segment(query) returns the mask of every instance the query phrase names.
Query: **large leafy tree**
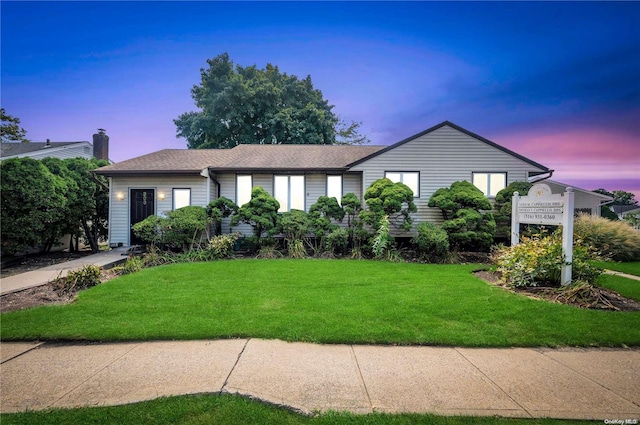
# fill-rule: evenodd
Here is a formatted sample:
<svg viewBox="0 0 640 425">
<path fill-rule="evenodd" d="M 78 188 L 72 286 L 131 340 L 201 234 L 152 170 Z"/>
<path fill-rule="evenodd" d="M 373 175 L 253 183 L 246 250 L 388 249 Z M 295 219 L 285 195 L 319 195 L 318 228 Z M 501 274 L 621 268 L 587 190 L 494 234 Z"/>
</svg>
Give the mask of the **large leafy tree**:
<svg viewBox="0 0 640 425">
<path fill-rule="evenodd" d="M 51 173 L 43 163 L 31 158 L 10 158 L 0 163 L 0 195 L 1 199 L 0 208 L 2 252 L 9 254 L 13 254 L 23 251 L 28 248 L 41 246 L 50 236 L 53 231 L 52 227 L 60 222 L 64 216 L 67 205 L 67 201 L 65 196 L 66 186 L 64 179 Z"/>
<path fill-rule="evenodd" d="M 0 134 L 2 143 L 13 142 L 26 142 L 30 141 L 26 138 L 26 131 L 20 125 L 20 119 L 6 114 L 5 108 L 0 108 Z"/>
<path fill-rule="evenodd" d="M 208 68 L 201 69 L 201 83 L 192 87 L 191 94 L 199 111 L 183 113 L 174 122 L 177 127 L 177 136 L 186 138 L 189 148 L 232 148 L 239 144 L 334 144 L 336 140 L 336 126 L 339 120 L 332 110 L 332 106 L 324 99 L 320 90 L 314 89 L 310 75 L 303 79 L 281 72 L 277 66 L 269 64 L 263 69 L 258 69 L 255 65 L 246 67 L 233 64 L 226 52 L 208 61 Z M 360 124 L 342 125 L 342 139 L 359 143 L 362 139 L 358 131 Z"/>
<path fill-rule="evenodd" d="M 82 205 L 76 210 L 70 213 L 74 213 L 77 218 L 79 227 L 82 229 L 82 234 L 94 253 L 99 251 L 99 240 L 104 239 L 108 233 L 109 190 L 107 181 L 105 177 L 93 174 L 93 170 L 109 164 L 107 160 L 100 160 L 93 158 L 89 160 L 81 158 L 64 159 L 65 164 L 70 172 L 70 176 L 75 182 L 78 188 L 78 195 Z"/>
</svg>

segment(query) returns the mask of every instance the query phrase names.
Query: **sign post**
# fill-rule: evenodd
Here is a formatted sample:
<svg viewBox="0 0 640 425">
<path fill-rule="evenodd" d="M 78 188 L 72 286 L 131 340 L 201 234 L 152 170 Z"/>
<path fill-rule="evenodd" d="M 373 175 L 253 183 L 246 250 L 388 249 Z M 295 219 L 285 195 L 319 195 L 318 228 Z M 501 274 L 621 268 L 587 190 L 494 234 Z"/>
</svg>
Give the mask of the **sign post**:
<svg viewBox="0 0 640 425">
<path fill-rule="evenodd" d="M 530 196 L 520 196 L 518 192 L 514 193 L 512 200 L 512 218 L 511 245 L 518 244 L 520 238 L 519 229 L 520 223 L 547 225 L 563 225 L 562 248 L 564 260 L 561 275 L 561 285 L 567 285 L 571 283 L 572 266 L 574 194 L 572 187 L 567 188 L 565 194 L 553 194 L 549 186 L 545 184 L 535 184 L 529 191 Z"/>
</svg>

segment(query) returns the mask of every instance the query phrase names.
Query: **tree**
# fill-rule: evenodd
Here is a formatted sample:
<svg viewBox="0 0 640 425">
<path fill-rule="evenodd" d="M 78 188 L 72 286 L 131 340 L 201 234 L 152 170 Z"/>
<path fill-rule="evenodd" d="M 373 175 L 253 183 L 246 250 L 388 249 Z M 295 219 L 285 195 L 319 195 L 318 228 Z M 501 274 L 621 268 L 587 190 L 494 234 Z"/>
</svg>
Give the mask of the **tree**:
<svg viewBox="0 0 640 425">
<path fill-rule="evenodd" d="M 628 192 L 621 190 L 617 190 L 610 192 L 602 188 L 601 188 L 593 191 L 593 192 L 602 194 L 613 198 L 611 205 L 637 205 L 638 201 L 635 198 L 635 193 Z"/>
<path fill-rule="evenodd" d="M 16 142 L 28 142 L 29 140 L 25 138 L 26 132 L 24 129 L 19 126 L 20 122 L 20 119 L 6 114 L 5 108 L 0 108 L 0 116 L 1 122 L 0 129 L 1 143 Z"/>
<path fill-rule="evenodd" d="M 510 237 L 511 233 L 512 205 L 513 193 L 518 192 L 520 196 L 526 196 L 533 184 L 526 182 L 511 182 L 508 186 L 501 190 L 496 194 L 494 206 L 494 217 L 496 225 L 496 229 L 495 234 L 504 237 Z"/>
<path fill-rule="evenodd" d="M 109 193 L 108 183 L 105 177 L 93 174 L 93 171 L 98 168 L 109 164 L 107 160 L 76 158 L 64 159 L 65 164 L 71 173 L 71 177 L 76 182 L 79 191 L 80 207 L 76 210 L 68 212 L 71 214 L 76 214 L 79 220 L 78 226 L 81 228 L 86 243 L 90 246 L 93 253 L 99 252 L 99 241 L 107 237 L 108 233 Z"/>
<path fill-rule="evenodd" d="M 329 233 L 333 231 L 338 227 L 333 221 L 340 221 L 345 217 L 345 212 L 335 197 L 320 196 L 316 202 L 310 207 L 308 216 L 309 218 L 309 225 L 310 231 L 314 234 L 317 239 L 317 243 L 316 247 L 323 249 L 326 245 L 325 238 Z"/>
<path fill-rule="evenodd" d="M 238 210 L 238 206 L 231 200 L 222 196 L 211 202 L 206 206 L 207 215 L 209 219 L 215 227 L 216 234 L 221 234 L 221 227 L 222 219 L 229 217 L 236 213 Z"/>
<path fill-rule="evenodd" d="M 279 224 L 279 219 L 278 212 L 280 205 L 278 201 L 260 186 L 256 186 L 252 190 L 250 201 L 239 208 L 237 213 L 232 218 L 231 225 L 234 226 L 240 223 L 245 223 L 251 225 L 259 246 L 261 245 L 263 235 L 272 236 L 277 232 Z"/>
<path fill-rule="evenodd" d="M 406 185 L 400 182 L 395 183 L 387 178 L 382 178 L 373 182 L 365 192 L 364 197 L 367 206 L 367 210 L 360 211 L 360 218 L 367 224 L 372 226 L 377 231 L 385 215 L 390 223 L 406 231 L 410 230 L 412 223 L 410 213 L 416 212 L 417 208 L 414 202 L 414 198 L 413 191 Z"/>
<path fill-rule="evenodd" d="M 470 182 L 464 181 L 453 182 L 449 188 L 440 188 L 433 194 L 429 200 L 428 206 L 440 208 L 444 219 L 442 227 L 448 234 L 451 245 L 458 250 L 485 251 L 489 249 L 493 241 L 496 226 L 493 215 L 489 212 L 492 208 L 491 204 L 482 192 Z"/>
<path fill-rule="evenodd" d="M 361 145 L 370 143 L 370 139 L 365 135 L 361 133 L 362 122 L 347 122 L 341 116 L 336 126 L 336 145 Z"/>
<path fill-rule="evenodd" d="M 233 64 L 226 52 L 207 61 L 209 67 L 201 70 L 201 83 L 192 88 L 191 93 L 199 112 L 186 112 L 173 121 L 177 127 L 177 137 L 186 137 L 189 148 L 232 148 L 239 144 L 335 144 L 337 118 L 319 90 L 314 89 L 310 75 L 303 79 L 281 72 L 277 66 L 267 64 L 265 69 L 258 69 L 255 65 L 247 67 Z"/>
<path fill-rule="evenodd" d="M 31 158 L 10 158 L 0 163 L 0 196 L 1 244 L 3 252 L 10 254 L 15 254 L 31 247 L 39 247 L 50 234 L 52 226 L 64 217 L 66 205 L 65 191 L 66 187 L 62 178 L 54 175 L 41 162 Z"/>
<path fill-rule="evenodd" d="M 619 220 L 618 215 L 613 211 L 612 206 L 631 205 L 637 205 L 638 201 L 635 198 L 635 194 L 626 191 L 618 190 L 610 192 L 602 188 L 600 188 L 593 191 L 593 192 L 601 194 L 612 197 L 613 201 L 608 205 L 603 205 L 601 208 L 601 216 L 613 221 Z"/>
</svg>

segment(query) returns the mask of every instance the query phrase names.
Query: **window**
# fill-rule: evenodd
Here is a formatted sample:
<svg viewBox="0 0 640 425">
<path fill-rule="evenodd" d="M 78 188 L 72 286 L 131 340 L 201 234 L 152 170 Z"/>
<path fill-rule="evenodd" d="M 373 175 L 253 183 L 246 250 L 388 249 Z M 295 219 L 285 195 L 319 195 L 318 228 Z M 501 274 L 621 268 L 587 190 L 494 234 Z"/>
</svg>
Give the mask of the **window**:
<svg viewBox="0 0 640 425">
<path fill-rule="evenodd" d="M 240 207 L 247 203 L 251 200 L 252 182 L 252 175 L 237 175 L 236 182 L 236 204 Z"/>
<path fill-rule="evenodd" d="M 327 197 L 335 197 L 340 204 L 342 195 L 342 175 L 327 175 Z"/>
<path fill-rule="evenodd" d="M 304 210 L 305 206 L 305 180 L 304 176 L 274 176 L 274 196 L 281 206 L 278 212 L 286 212 L 293 209 Z"/>
<path fill-rule="evenodd" d="M 385 172 L 385 177 L 395 183 L 400 182 L 406 185 L 413 191 L 414 197 L 419 198 L 419 172 Z"/>
<path fill-rule="evenodd" d="M 485 196 L 491 197 L 495 197 L 498 192 L 506 187 L 506 173 L 472 173 L 473 184 L 485 194 Z"/>
<path fill-rule="evenodd" d="M 175 210 L 186 206 L 190 206 L 191 202 L 191 189 L 173 189 L 173 209 Z"/>
</svg>

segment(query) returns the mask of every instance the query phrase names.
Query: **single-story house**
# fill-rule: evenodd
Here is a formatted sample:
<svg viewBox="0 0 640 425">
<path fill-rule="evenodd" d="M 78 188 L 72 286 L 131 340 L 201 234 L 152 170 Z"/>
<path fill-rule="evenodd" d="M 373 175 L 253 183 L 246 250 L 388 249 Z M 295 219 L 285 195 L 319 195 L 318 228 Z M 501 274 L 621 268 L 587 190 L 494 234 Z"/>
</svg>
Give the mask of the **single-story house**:
<svg viewBox="0 0 640 425">
<path fill-rule="evenodd" d="M 490 198 L 510 183 L 536 177 L 541 179 L 552 175 L 552 170 L 450 122 L 446 121 L 389 146 L 295 145 L 241 145 L 225 150 L 210 150 L 166 149 L 100 168 L 96 172 L 109 178 L 110 190 L 109 244 L 133 245 L 140 242 L 131 231 L 131 226 L 150 215 L 156 215 L 188 205 L 206 206 L 209 202 L 223 195 L 241 206 L 249 200 L 252 187 L 261 186 L 279 200 L 281 212 L 297 209 L 308 211 L 321 195 L 333 196 L 339 199 L 345 194 L 352 192 L 362 200 L 365 190 L 377 179 L 384 177 L 405 183 L 413 190 L 418 212 L 412 215 L 415 222 L 442 220 L 440 210 L 427 207 L 430 196 L 438 189 L 450 186 L 454 181 L 466 180 L 472 182 Z M 223 232 L 236 231 L 251 235 L 251 228 L 245 225 L 231 229 L 227 220 L 223 225 Z"/>
</svg>

